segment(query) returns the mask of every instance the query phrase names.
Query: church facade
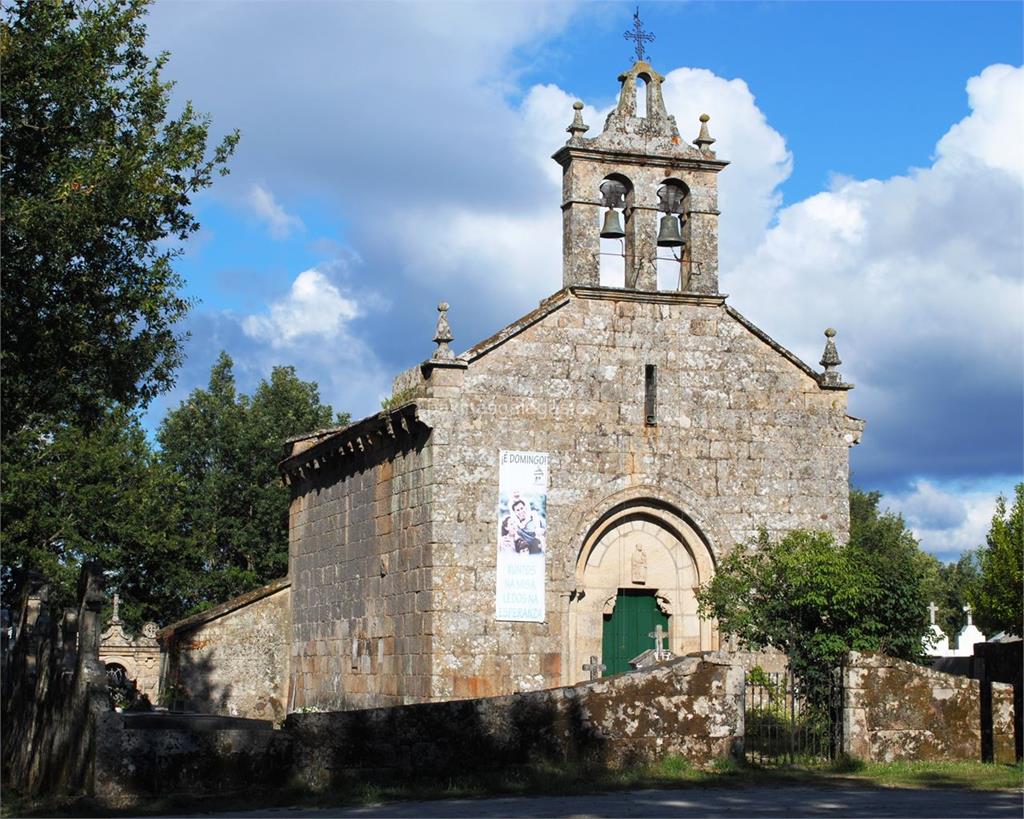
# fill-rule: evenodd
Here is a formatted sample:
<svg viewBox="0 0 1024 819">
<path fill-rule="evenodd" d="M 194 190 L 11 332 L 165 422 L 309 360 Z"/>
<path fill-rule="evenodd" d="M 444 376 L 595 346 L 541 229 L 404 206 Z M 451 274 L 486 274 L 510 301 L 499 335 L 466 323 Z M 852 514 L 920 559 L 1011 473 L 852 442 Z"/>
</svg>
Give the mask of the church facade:
<svg viewBox="0 0 1024 819">
<path fill-rule="evenodd" d="M 687 144 L 661 98 L 662 77 L 643 58 L 619 78 L 622 92 L 601 133 L 589 139 L 578 102 L 568 141 L 553 157 L 563 167 L 563 287 L 527 315 L 456 357 L 443 303 L 432 358 L 395 379 L 396 406 L 351 425 L 290 440 L 280 469 L 292 492 L 290 527 L 291 637 L 288 708 L 346 709 L 501 694 L 569 684 L 585 679 L 596 662 L 612 674 L 647 647 L 659 626 L 668 640 L 658 646 L 676 655 L 718 648 L 716 628 L 698 614 L 695 590 L 712 576 L 719 557 L 763 528 L 776 535 L 795 528 L 827 530 L 844 540 L 848 533 L 848 449 L 858 441 L 864 424 L 846 414 L 846 393 L 830 329 L 820 372 L 809 367 L 734 310 L 718 290 L 717 175 L 728 165 L 714 153 L 706 115 L 692 144 Z M 601 284 L 601 244 L 621 248 L 622 284 L 611 288 Z M 672 289 L 659 289 L 659 268 L 671 275 Z M 638 113 L 637 88 L 646 103 Z"/>
</svg>

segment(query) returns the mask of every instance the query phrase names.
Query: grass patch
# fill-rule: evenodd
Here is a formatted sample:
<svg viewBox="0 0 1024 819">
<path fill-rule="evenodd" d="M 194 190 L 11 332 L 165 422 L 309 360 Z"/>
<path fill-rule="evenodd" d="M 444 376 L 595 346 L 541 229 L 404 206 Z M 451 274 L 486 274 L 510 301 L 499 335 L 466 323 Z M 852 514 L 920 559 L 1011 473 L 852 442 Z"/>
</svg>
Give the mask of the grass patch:
<svg viewBox="0 0 1024 819">
<path fill-rule="evenodd" d="M 873 784 L 885 786 L 920 787 L 950 787 L 980 790 L 1017 789 L 1024 787 L 1024 769 L 1023 765 L 988 764 L 977 762 L 909 762 L 887 763 L 861 763 L 861 767 L 853 774 L 857 778 L 869 781 Z"/>
</svg>

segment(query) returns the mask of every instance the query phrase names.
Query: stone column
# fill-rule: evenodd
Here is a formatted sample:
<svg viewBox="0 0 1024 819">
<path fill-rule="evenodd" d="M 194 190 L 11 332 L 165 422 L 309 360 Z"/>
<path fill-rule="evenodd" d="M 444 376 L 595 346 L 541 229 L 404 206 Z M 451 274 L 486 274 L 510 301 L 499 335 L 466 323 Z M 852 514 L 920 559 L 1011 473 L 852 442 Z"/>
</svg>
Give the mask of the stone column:
<svg viewBox="0 0 1024 819">
<path fill-rule="evenodd" d="M 717 187 L 714 177 L 710 176 L 703 185 L 695 186 L 691 191 L 690 208 L 684 234 L 687 241 L 686 256 L 691 262 L 684 271 L 684 290 L 690 292 L 713 294 L 718 293 L 718 228 Z"/>
<path fill-rule="evenodd" d="M 600 250 L 599 227 L 600 205 L 578 202 L 563 205 L 563 287 L 572 287 L 577 286 L 596 287 L 600 284 L 599 269 L 599 256 Z"/>
<path fill-rule="evenodd" d="M 648 207 L 636 207 L 631 210 L 626 222 L 626 288 L 646 291 L 657 291 L 657 282 L 656 243 L 659 213 L 655 209 Z"/>
</svg>

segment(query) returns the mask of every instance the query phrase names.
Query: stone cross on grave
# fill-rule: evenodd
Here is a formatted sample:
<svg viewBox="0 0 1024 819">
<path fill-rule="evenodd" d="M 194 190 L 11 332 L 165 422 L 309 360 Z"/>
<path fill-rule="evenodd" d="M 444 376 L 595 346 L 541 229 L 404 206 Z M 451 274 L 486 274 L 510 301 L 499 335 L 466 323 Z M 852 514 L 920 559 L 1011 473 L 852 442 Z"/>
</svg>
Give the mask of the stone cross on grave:
<svg viewBox="0 0 1024 819">
<path fill-rule="evenodd" d="M 929 606 L 928 609 L 930 615 L 930 619 L 931 625 L 935 625 L 938 609 L 937 605 L 932 601 Z"/>
<path fill-rule="evenodd" d="M 645 61 L 645 55 L 644 42 L 654 42 L 655 36 L 651 33 L 643 31 L 642 24 L 639 15 L 639 9 L 637 6 L 633 19 L 633 31 L 627 30 L 624 34 L 624 39 L 631 39 L 635 41 L 635 47 L 636 57 L 638 61 Z"/>
<path fill-rule="evenodd" d="M 663 657 L 663 653 L 668 651 L 667 647 L 663 648 L 662 644 L 664 640 L 667 640 L 668 636 L 663 630 L 662 626 L 660 624 L 656 626 L 654 631 L 649 633 L 649 638 L 655 639 L 655 652 L 656 660 L 660 661 Z"/>
<path fill-rule="evenodd" d="M 597 656 L 591 655 L 588 663 L 585 663 L 582 667 L 583 670 L 589 673 L 590 680 L 595 680 L 600 678 L 606 669 L 606 666 L 600 662 Z"/>
</svg>

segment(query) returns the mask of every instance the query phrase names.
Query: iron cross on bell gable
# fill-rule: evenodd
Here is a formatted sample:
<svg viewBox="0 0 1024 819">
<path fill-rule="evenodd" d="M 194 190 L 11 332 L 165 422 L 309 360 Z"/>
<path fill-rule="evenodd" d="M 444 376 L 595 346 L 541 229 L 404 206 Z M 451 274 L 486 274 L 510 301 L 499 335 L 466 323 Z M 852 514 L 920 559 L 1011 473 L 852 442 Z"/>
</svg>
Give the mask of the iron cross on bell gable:
<svg viewBox="0 0 1024 819">
<path fill-rule="evenodd" d="M 624 39 L 631 39 L 635 41 L 635 50 L 637 61 L 645 61 L 645 53 L 644 42 L 653 42 L 655 39 L 655 35 L 643 30 L 641 21 L 639 15 L 639 9 L 637 6 L 633 18 L 633 31 L 627 30 L 624 34 Z"/>
</svg>

